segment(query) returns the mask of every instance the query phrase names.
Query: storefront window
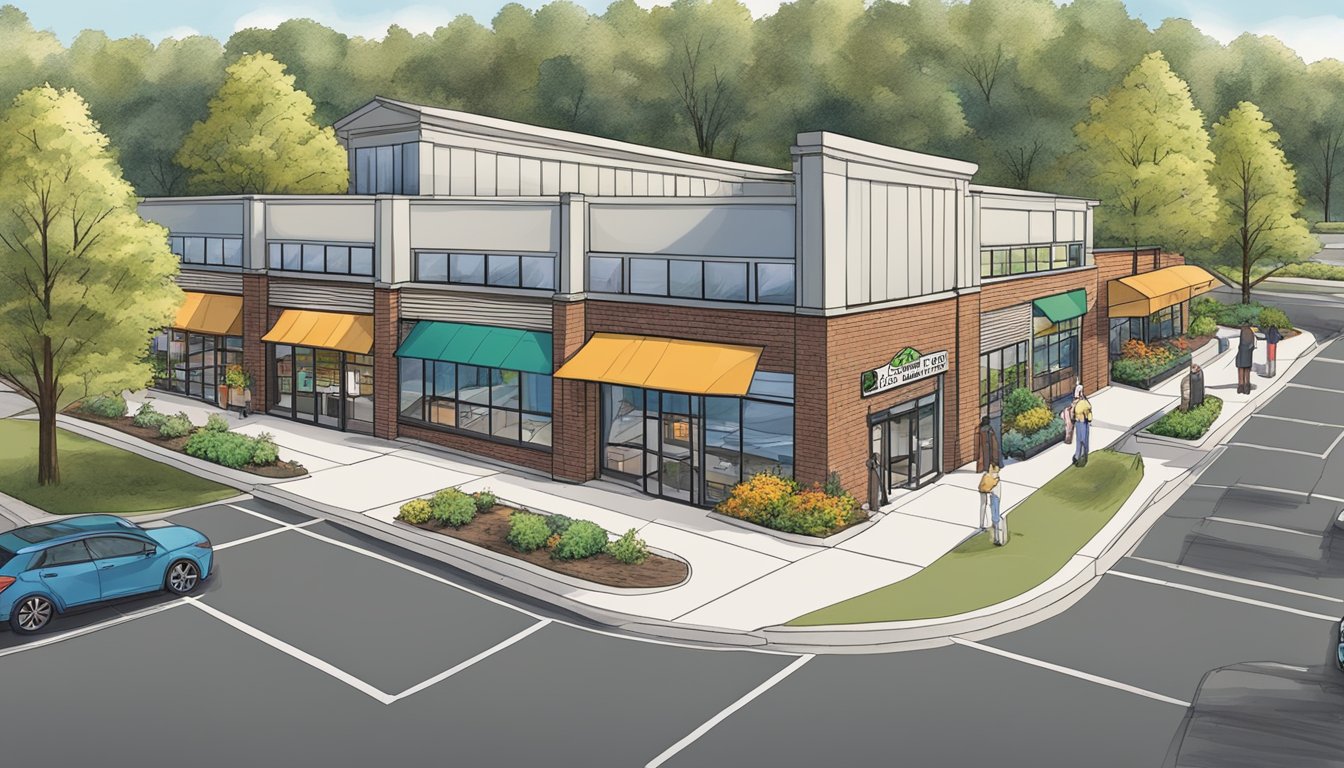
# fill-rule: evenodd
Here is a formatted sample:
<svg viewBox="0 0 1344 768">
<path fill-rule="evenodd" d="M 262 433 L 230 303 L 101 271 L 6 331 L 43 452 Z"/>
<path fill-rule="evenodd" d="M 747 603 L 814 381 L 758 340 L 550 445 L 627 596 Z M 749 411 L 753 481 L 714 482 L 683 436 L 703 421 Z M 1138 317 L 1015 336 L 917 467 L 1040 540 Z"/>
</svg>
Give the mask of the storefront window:
<svg viewBox="0 0 1344 768">
<path fill-rule="evenodd" d="M 1028 386 L 1027 357 L 1027 342 L 1024 341 L 980 355 L 980 403 L 981 415 L 995 417 L 999 414 L 1002 399 L 1015 388 Z"/>
<path fill-rule="evenodd" d="M 399 387 L 400 415 L 403 420 L 429 423 L 435 426 L 468 431 L 504 440 L 542 446 L 551 446 L 552 376 L 448 362 L 401 358 Z"/>
<path fill-rule="evenodd" d="M 204 335 L 168 328 L 152 338 L 150 348 L 150 361 L 153 368 L 153 387 L 218 404 L 218 385 L 224 382 L 226 366 L 242 363 L 242 337 Z"/>
<path fill-rule="evenodd" d="M 1081 318 L 1074 318 L 1042 329 L 1034 336 L 1032 355 L 1033 389 L 1049 402 L 1068 396 L 1071 392 L 1078 377 Z"/>
</svg>

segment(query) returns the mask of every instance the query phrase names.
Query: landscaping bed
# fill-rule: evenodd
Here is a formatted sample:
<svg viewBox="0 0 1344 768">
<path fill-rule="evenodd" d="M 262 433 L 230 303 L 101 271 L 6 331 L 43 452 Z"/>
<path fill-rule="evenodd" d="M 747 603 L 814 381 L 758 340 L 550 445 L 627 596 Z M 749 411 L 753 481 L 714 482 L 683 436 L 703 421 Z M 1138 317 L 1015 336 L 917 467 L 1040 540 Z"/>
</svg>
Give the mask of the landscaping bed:
<svg viewBox="0 0 1344 768">
<path fill-rule="evenodd" d="M 916 620 L 953 616 L 995 605 L 1036 588 L 1062 569 L 1074 555 L 1105 527 L 1138 487 L 1144 471 L 1141 456 L 1108 450 L 1093 451 L 1086 466 L 1067 468 L 1010 511 L 1006 523 L 1011 536 L 1006 546 L 994 547 L 990 531 L 978 533 L 924 569 L 906 579 L 804 615 L 788 622 L 788 626 L 810 626 Z"/>
<path fill-rule="evenodd" d="M 1221 413 L 1223 402 L 1219 397 L 1206 395 L 1202 404 L 1185 412 L 1174 410 L 1166 414 L 1148 427 L 1146 431 L 1156 435 L 1186 440 L 1196 440 L 1202 438 Z"/>
<path fill-rule="evenodd" d="M 689 569 L 685 562 L 651 553 L 632 529 L 615 542 L 609 542 L 606 532 L 591 522 L 571 519 L 561 515 L 541 515 L 499 503 L 487 490 L 470 496 L 448 488 L 428 500 L 418 499 L 403 505 L 397 518 L 401 523 L 453 538 L 575 578 L 607 586 L 623 588 L 659 588 L 679 585 L 688 579 Z"/>
<path fill-rule="evenodd" d="M 714 509 L 720 514 L 780 532 L 823 538 L 868 520 L 868 512 L 862 509 L 857 500 L 840 486 L 838 478 L 833 472 L 825 484 L 817 484 L 806 488 L 789 478 L 770 473 L 759 473 L 733 487 L 728 497 Z"/>
<path fill-rule="evenodd" d="M 229 421 L 221 416 L 213 415 L 205 427 L 197 427 L 183 413 L 171 416 L 155 412 L 151 404 L 145 403 L 135 416 L 127 415 L 125 401 L 119 398 L 100 397 L 79 403 L 66 410 L 66 415 L 106 426 L 176 452 L 260 476 L 272 478 L 293 478 L 308 474 L 306 468 L 296 462 L 282 461 L 274 454 L 274 444 L 268 436 L 256 438 L 229 431 Z M 255 462 L 252 457 L 263 455 L 268 461 Z M 226 451 L 216 450 L 219 443 L 227 443 Z M 200 432 L 214 433 L 198 438 Z"/>
<path fill-rule="evenodd" d="M 1111 380 L 1130 386 L 1147 389 L 1176 375 L 1190 366 L 1192 344 L 1185 339 L 1179 338 L 1168 341 L 1149 344 L 1134 338 L 1124 343 L 1121 357 L 1111 363 Z"/>
<path fill-rule="evenodd" d="M 1064 423 L 1059 415 L 1052 413 L 1044 399 L 1027 388 L 1021 387 L 1011 391 L 1004 401 L 1002 417 L 1003 433 L 1001 440 L 1001 451 L 1004 456 L 1022 460 L 1030 458 L 1061 442 L 1064 436 Z"/>
</svg>

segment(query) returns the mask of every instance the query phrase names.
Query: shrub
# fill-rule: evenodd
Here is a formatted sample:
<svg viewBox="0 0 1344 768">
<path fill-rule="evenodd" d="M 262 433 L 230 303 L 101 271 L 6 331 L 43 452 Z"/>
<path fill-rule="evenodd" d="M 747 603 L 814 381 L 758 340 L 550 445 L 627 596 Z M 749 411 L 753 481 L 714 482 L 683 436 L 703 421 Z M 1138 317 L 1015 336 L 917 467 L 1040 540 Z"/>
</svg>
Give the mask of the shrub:
<svg viewBox="0 0 1344 768">
<path fill-rule="evenodd" d="M 1015 430 L 1005 431 L 1002 437 L 1001 448 L 1004 454 L 1010 456 L 1022 456 L 1029 450 L 1054 441 L 1061 437 L 1064 431 L 1064 425 L 1062 419 L 1056 416 L 1043 428 L 1029 435 L 1025 435 Z"/>
<path fill-rule="evenodd" d="M 157 429 L 167 417 L 157 411 L 151 403 L 147 402 L 141 405 L 132 419 L 132 424 L 137 427 Z"/>
<path fill-rule="evenodd" d="M 620 563 L 631 565 L 636 565 L 644 562 L 649 556 L 647 545 L 637 534 L 636 529 L 631 528 L 618 539 L 607 545 L 607 552 Z"/>
<path fill-rule="evenodd" d="M 552 557 L 563 560 L 572 560 L 585 558 L 604 552 L 609 541 L 605 530 L 596 524 L 585 520 L 575 520 L 562 535 L 552 551 Z"/>
<path fill-rule="evenodd" d="M 1272 327 L 1281 330 L 1291 330 L 1293 327 L 1285 313 L 1281 309 L 1274 307 L 1264 307 L 1259 314 L 1257 325 L 1262 328 L 1267 328 Z"/>
<path fill-rule="evenodd" d="M 176 415 L 165 417 L 158 427 L 160 437 L 168 439 L 182 437 L 192 433 L 194 429 L 194 425 L 185 413 L 180 412 Z"/>
<path fill-rule="evenodd" d="M 1217 300 L 1205 297 L 1201 297 L 1193 300 L 1191 304 L 1191 314 L 1192 318 L 1209 317 L 1216 320 L 1221 312 L 1224 305 Z"/>
<path fill-rule="evenodd" d="M 236 389 L 249 389 L 252 383 L 252 378 L 241 365 L 233 364 L 227 367 L 225 375 L 225 383 L 229 388 Z"/>
<path fill-rule="evenodd" d="M 249 436 L 237 433 L 203 430 L 194 432 L 184 445 L 184 451 L 191 456 L 204 459 L 231 468 L 238 469 L 253 462 L 255 450 L 255 440 Z"/>
<path fill-rule="evenodd" d="M 1344 266 L 1314 262 L 1303 262 L 1289 265 L 1278 272 L 1275 276 L 1306 278 L 1310 279 L 1344 281 Z M 1344 222 L 1340 222 L 1341 228 L 1340 233 L 1344 234 Z"/>
<path fill-rule="evenodd" d="M 95 396 L 84 401 L 80 407 L 81 411 L 104 418 L 113 419 L 124 417 L 128 411 L 128 407 L 124 397 L 117 395 Z"/>
<path fill-rule="evenodd" d="M 472 498 L 474 502 L 477 514 L 482 514 L 490 511 L 497 505 L 497 497 L 487 489 L 472 494 Z"/>
<path fill-rule="evenodd" d="M 717 506 L 717 511 L 728 516 L 759 524 L 764 524 L 778 515 L 786 506 L 791 495 L 797 491 L 797 485 L 793 481 L 770 473 L 759 473 L 734 487 L 727 498 Z"/>
<path fill-rule="evenodd" d="M 1344 234 L 1344 222 L 1336 221 L 1323 221 L 1314 223 L 1310 229 L 1314 232 L 1324 234 Z"/>
<path fill-rule="evenodd" d="M 546 521 L 546 516 L 532 513 L 516 512 L 510 516 L 510 528 L 507 538 L 508 542 L 522 552 L 532 552 L 544 546 L 552 535 Z"/>
<path fill-rule="evenodd" d="M 459 490 L 452 488 L 448 488 L 439 491 L 431 498 L 430 502 L 433 518 L 441 525 L 448 525 L 459 528 L 474 519 L 476 512 L 476 504 L 472 498 Z"/>
<path fill-rule="evenodd" d="M 229 432 L 230 426 L 226 419 L 220 415 L 211 413 L 208 417 L 203 429 L 212 432 Z"/>
<path fill-rule="evenodd" d="M 1048 426 L 1055 416 L 1046 406 L 1040 406 L 1027 411 L 1020 415 L 1014 423 L 1012 429 L 1025 435 L 1033 434 Z"/>
<path fill-rule="evenodd" d="M 823 489 L 828 494 L 835 496 L 844 496 L 846 492 L 842 486 L 839 474 L 833 471 L 828 473 Z"/>
<path fill-rule="evenodd" d="M 1188 335 L 1193 338 L 1203 336 L 1211 336 L 1217 333 L 1217 322 L 1212 316 L 1196 316 L 1191 320 L 1188 330 Z"/>
<path fill-rule="evenodd" d="M 422 525 L 428 522 L 432 516 L 432 509 L 428 500 L 422 499 L 413 499 L 401 505 L 397 518 L 409 524 L 416 525 Z"/>
<path fill-rule="evenodd" d="M 1034 408 L 1046 406 L 1044 400 L 1026 387 L 1018 387 L 1010 392 L 1004 399 L 1002 414 L 1002 420 L 1005 425 L 1012 425 L 1019 415 Z"/>
<path fill-rule="evenodd" d="M 856 521 L 862 517 L 856 500 L 847 494 L 837 495 L 828 494 L 818 485 L 795 494 L 783 513 L 772 521 L 771 527 L 786 532 L 815 536 L 821 536 Z"/>
<path fill-rule="evenodd" d="M 1204 402 L 1199 406 L 1184 412 L 1177 410 L 1168 413 L 1148 427 L 1147 431 L 1158 435 L 1188 440 L 1201 438 L 1221 413 L 1222 399 L 1212 396 L 1206 395 Z"/>
<path fill-rule="evenodd" d="M 544 517 L 547 526 L 550 533 L 557 536 L 561 535 L 573 524 L 574 520 L 566 515 L 560 514 L 551 514 Z"/>
<path fill-rule="evenodd" d="M 274 464 L 278 461 L 278 447 L 271 433 L 262 432 L 254 440 L 254 447 L 252 464 L 259 466 L 268 466 Z"/>
<path fill-rule="evenodd" d="M 1218 321 L 1221 325 L 1237 327 L 1244 325 L 1256 325 L 1262 308 L 1259 303 L 1225 305 L 1220 312 Z"/>
</svg>

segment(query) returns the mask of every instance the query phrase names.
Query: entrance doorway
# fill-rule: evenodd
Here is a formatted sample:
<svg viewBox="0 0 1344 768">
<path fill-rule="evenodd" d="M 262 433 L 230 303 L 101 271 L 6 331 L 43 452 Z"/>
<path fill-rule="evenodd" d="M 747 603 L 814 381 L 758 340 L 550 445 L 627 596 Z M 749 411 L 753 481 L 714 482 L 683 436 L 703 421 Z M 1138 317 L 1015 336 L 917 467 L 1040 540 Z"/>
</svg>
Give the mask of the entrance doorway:
<svg viewBox="0 0 1344 768">
<path fill-rule="evenodd" d="M 939 391 L 929 396 L 902 404 L 882 413 L 870 416 L 870 452 L 875 459 L 879 499 L 878 503 L 885 504 L 894 490 L 919 488 L 941 476 L 941 456 L 939 435 L 941 427 Z"/>
<path fill-rule="evenodd" d="M 370 434 L 373 427 L 373 369 L 371 356 L 319 348 L 272 344 L 268 413 L 331 428 Z"/>
</svg>

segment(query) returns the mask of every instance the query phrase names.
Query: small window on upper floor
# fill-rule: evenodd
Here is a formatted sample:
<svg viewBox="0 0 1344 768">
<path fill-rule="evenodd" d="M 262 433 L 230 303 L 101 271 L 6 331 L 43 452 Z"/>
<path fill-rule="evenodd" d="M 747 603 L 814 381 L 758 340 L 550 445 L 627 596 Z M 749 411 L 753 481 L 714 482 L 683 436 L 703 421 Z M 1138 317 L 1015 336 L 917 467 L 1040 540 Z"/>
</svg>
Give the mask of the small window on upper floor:
<svg viewBox="0 0 1344 768">
<path fill-rule="evenodd" d="M 419 195 L 419 143 L 407 143 L 403 144 L 359 148 L 354 150 L 354 190 L 356 194 L 392 194 Z"/>
</svg>

